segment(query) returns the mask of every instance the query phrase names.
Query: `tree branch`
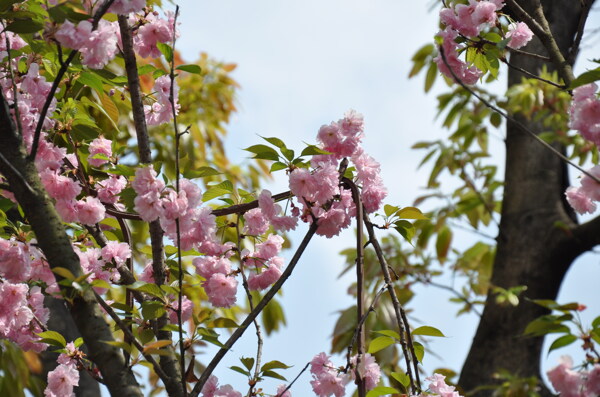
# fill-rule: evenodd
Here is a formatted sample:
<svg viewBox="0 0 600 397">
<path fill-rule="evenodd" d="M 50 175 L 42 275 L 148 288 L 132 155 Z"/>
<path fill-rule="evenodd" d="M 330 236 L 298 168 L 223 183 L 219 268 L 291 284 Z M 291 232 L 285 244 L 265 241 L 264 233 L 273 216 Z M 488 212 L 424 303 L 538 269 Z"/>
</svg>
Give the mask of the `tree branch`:
<svg viewBox="0 0 600 397">
<path fill-rule="evenodd" d="M 124 57 L 132 107 L 134 122 L 137 138 L 140 162 L 145 163 L 151 163 L 150 141 L 145 119 L 138 73 L 131 31 L 126 16 L 119 16 L 118 20 L 122 39 Z M 185 396 L 185 387 L 182 376 L 183 372 L 178 366 L 173 345 L 163 347 L 164 354 L 160 356 L 160 365 L 168 375 L 167 382 L 165 386 L 170 396 Z M 149 223 L 149 229 L 152 251 L 152 263 L 154 279 L 158 286 L 168 282 L 165 269 L 163 239 L 164 234 L 159 221 L 155 220 Z M 171 340 L 171 332 L 162 330 L 167 323 L 167 314 L 156 320 L 155 334 L 159 340 Z"/>
<path fill-rule="evenodd" d="M 218 364 L 225 355 L 243 334 L 256 318 L 281 288 L 285 282 L 290 276 L 308 244 L 315 233 L 318 226 L 317 221 L 314 220 L 291 260 L 279 279 L 271 288 L 253 310 L 248 315 L 242 324 L 237 328 L 224 345 L 216 354 L 203 372 L 199 380 L 189 395 L 191 397 L 197 397 L 201 391 L 204 385 Z"/>
</svg>

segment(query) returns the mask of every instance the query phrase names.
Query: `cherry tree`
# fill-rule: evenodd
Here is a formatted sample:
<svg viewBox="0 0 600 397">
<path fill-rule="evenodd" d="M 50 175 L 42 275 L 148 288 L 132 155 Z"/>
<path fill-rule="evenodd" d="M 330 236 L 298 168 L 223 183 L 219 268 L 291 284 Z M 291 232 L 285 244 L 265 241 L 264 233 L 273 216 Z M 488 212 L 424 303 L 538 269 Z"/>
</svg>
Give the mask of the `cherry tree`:
<svg viewBox="0 0 600 397">
<path fill-rule="evenodd" d="M 429 326 L 411 327 L 404 306 L 405 280 L 416 275 L 423 282 L 431 282 L 428 268 L 415 272 L 390 265 L 398 245 L 378 238 L 376 229 L 393 229 L 409 243 L 418 238 L 416 249 L 425 248 L 430 235 L 438 233 L 437 254 L 440 260 L 448 254 L 450 230 L 442 223 L 450 216 L 442 211 L 424 214 L 417 208 L 383 204 L 388 193 L 380 176 L 380 165 L 361 145 L 368 136 L 362 114 L 352 110 L 316 131 L 315 144 L 307 144 L 299 153 L 275 136 L 247 148 L 258 165 L 245 173 L 229 169 L 217 136 L 232 107 L 227 87 L 216 93 L 209 87 L 215 76 L 231 88 L 236 84 L 223 74 L 232 68 L 202 59 L 199 64 L 185 64 L 176 53 L 179 9 L 169 13 L 144 0 L 66 1 L 0 1 L 1 36 L 0 151 L 2 235 L 0 241 L 0 332 L 6 347 L 29 358 L 31 371 L 39 354 L 45 358 L 46 385 L 29 381 L 28 370 L 5 388 L 15 395 L 25 387 L 35 394 L 49 396 L 97 395 L 99 382 L 114 396 L 143 396 L 139 367 L 149 368 L 153 394 L 164 389 L 169 396 L 290 396 L 302 372 L 310 370 L 312 390 L 319 396 L 344 396 L 352 384 L 360 397 L 392 394 L 458 396 L 459 390 L 440 373 L 423 375 L 420 366 L 425 350 L 421 336 L 444 336 L 440 330 Z M 560 95 L 574 94 L 568 112 L 571 126 L 589 141 L 598 142 L 598 101 L 593 71 L 576 79 L 571 70 L 590 4 L 583 4 L 572 54 L 567 60 L 548 25 L 542 6 L 527 11 L 514 1 L 475 1 L 443 4 L 438 45 L 416 56 L 416 72 L 429 61 L 433 77 L 440 71 L 450 83 L 458 86 L 467 106 L 482 106 L 492 122 L 499 114 L 523 130 L 518 136 L 561 167 L 568 162 L 563 147 L 546 143 L 512 107 L 502 111 L 489 95 L 473 87 L 487 75 L 495 79 L 502 61 Z M 315 234 L 331 239 L 347 228 L 356 227 L 356 247 L 347 255 L 356 276 L 355 306 L 350 327 L 333 338 L 345 355 L 339 360 L 319 351 L 291 382 L 280 373 L 290 367 L 278 359 L 264 362 L 262 355 L 263 337 L 258 315 L 276 304 L 275 296 L 289 278 Z M 560 329 L 564 334 L 559 347 L 579 339 L 564 325 L 570 322 L 581 329 L 588 358 L 584 367 L 576 368 L 566 359 L 548 375 L 561 393 L 599 393 L 598 320 L 590 331 L 572 315 L 583 307 L 556 304 L 551 293 L 533 291 L 531 306 L 517 299 L 523 283 L 492 278 L 475 293 L 489 293 L 476 343 L 459 383 L 465 392 L 488 384 L 491 371 L 507 364 L 493 359 L 494 366 L 483 366 L 477 354 L 491 350 L 485 329 L 487 318 L 500 315 L 511 332 L 536 334 L 524 343 L 536 345 L 523 364 L 539 359 L 540 335 Z M 251 326 L 256 331 L 256 355 L 231 368 L 247 377 L 248 388 L 243 395 L 238 385 L 221 384 L 214 373 L 221 360 Z M 578 213 L 595 211 L 597 170 L 591 170 L 578 186 L 560 192 L 561 209 L 568 212 L 567 200 Z M 276 193 L 257 187 L 261 177 L 276 171 L 286 175 L 290 190 Z M 558 70 L 558 76 L 541 75 L 517 64 L 519 56 L 541 58 Z M 281 255 L 288 230 L 306 229 L 288 264 Z M 204 109 L 214 123 L 202 130 L 194 123 L 198 115 L 190 99 L 205 98 Z M 498 208 L 469 182 L 489 220 Z M 207 362 L 197 362 L 196 357 L 210 343 L 220 348 Z M 265 377 L 285 381 L 275 390 L 262 390 Z M 546 309 L 568 314 L 535 320 Z M 535 45 L 545 47 L 548 57 L 526 52 Z M 545 245 L 563 249 L 562 233 Z M 512 371 L 519 377 L 530 375 L 531 365 Z M 577 239 L 588 238 L 586 230 L 571 230 Z M 478 373 L 470 376 L 470 361 L 480 366 Z M 371 314 L 387 308 L 392 315 L 377 317 Z M 227 338 L 216 332 L 218 328 L 230 328 Z M 465 145 L 469 138 L 460 136 L 453 141 Z M 470 310 L 474 305 L 468 296 L 463 297 Z M 249 310 L 244 310 L 239 301 L 242 295 Z M 485 221 L 479 213 L 473 225 Z M 484 186 L 493 190 L 491 176 Z M 204 78 L 200 95 L 197 79 Z"/>
</svg>

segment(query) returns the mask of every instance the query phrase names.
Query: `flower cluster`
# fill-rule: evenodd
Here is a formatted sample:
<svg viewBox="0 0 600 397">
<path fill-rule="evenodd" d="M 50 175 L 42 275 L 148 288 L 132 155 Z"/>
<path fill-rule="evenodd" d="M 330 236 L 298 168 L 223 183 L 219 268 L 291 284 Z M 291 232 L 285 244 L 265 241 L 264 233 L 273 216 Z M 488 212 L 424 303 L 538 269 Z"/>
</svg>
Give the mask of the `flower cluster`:
<svg viewBox="0 0 600 397">
<path fill-rule="evenodd" d="M 434 59 L 441 73 L 449 78 L 454 79 L 453 73 L 461 81 L 468 85 L 474 85 L 482 74 L 479 69 L 460 60 L 458 56 L 466 46 L 457 43 L 456 39 L 459 35 L 469 38 L 477 36 L 484 31 L 496 25 L 498 20 L 498 12 L 504 5 L 504 0 L 469 0 L 469 4 L 457 3 L 452 3 L 440 11 L 440 22 L 447 27 L 437 34 L 442 40 L 441 50 L 443 55 L 439 55 Z M 521 48 L 531 40 L 533 34 L 526 24 L 520 22 L 510 24 L 506 36 L 509 40 L 507 46 L 514 49 Z"/>
<path fill-rule="evenodd" d="M 600 364 L 595 364 L 590 371 L 574 371 L 572 359 L 568 356 L 562 356 L 560 362 L 560 364 L 547 372 L 548 378 L 557 392 L 559 392 L 561 397 L 597 397 L 600 393 Z"/>
<path fill-rule="evenodd" d="M 77 369 L 74 365 L 59 364 L 53 371 L 48 372 L 47 386 L 44 392 L 44 397 L 59 397 L 74 396 L 73 390 L 75 386 L 78 386 L 79 382 L 79 373 Z"/>
<path fill-rule="evenodd" d="M 302 207 L 299 213 L 302 220 L 306 222 L 312 222 L 316 217 L 319 226 L 316 233 L 329 238 L 338 234 L 343 229 L 349 227 L 352 217 L 356 216 L 356 207 L 350 190 L 340 189 L 340 177 L 338 169 L 341 160 L 345 158 L 350 160 L 351 164 L 356 168 L 356 183 L 362 187 L 361 200 L 367 212 L 373 212 L 380 208 L 383 199 L 388 195 L 380 175 L 380 166 L 372 157 L 368 155 L 360 145 L 363 135 L 363 116 L 353 111 L 348 111 L 344 118 L 321 127 L 317 136 L 322 149 L 332 154 L 313 156 L 311 161 L 312 171 L 302 168 L 296 168 L 289 174 L 289 184 L 291 192 L 298 198 Z"/>
<path fill-rule="evenodd" d="M 90 20 L 81 21 L 76 25 L 67 20 L 58 28 L 54 35 L 55 39 L 63 46 L 80 51 L 82 58 L 81 63 L 91 69 L 102 69 L 116 56 L 121 39 L 118 23 L 101 19 L 95 29 Z M 124 0 L 114 2 L 110 9 L 111 12 L 124 15 L 130 15 L 129 22 L 137 28 L 133 30 L 134 36 L 134 50 L 143 58 L 149 57 L 156 58 L 162 55 L 156 44 L 170 42 L 176 37 L 174 15 L 170 12 L 166 14 L 166 19 L 159 17 L 157 12 L 143 13 L 138 14 L 145 6 L 145 0 L 124 1 Z"/>
<path fill-rule="evenodd" d="M 600 185 L 589 176 L 585 175 L 581 180 L 581 185 L 577 187 L 572 186 L 568 188 L 565 193 L 567 200 L 574 210 L 580 214 L 593 213 L 596 209 L 596 202 L 600 200 Z M 600 178 L 600 165 L 596 165 L 587 172 L 596 178 Z"/>
<path fill-rule="evenodd" d="M 171 84 L 171 79 L 169 75 L 165 75 L 156 79 L 153 91 L 156 97 L 156 101 L 151 105 L 144 105 L 144 109 L 147 125 L 159 125 L 170 121 L 173 117 L 173 112 L 170 100 Z M 180 106 L 178 103 L 178 86 L 175 81 L 173 84 L 173 99 L 175 106 L 175 112 L 177 113 Z"/>
<path fill-rule="evenodd" d="M 569 127 L 579 132 L 586 139 L 600 146 L 600 101 L 596 95 L 598 87 L 594 82 L 577 88 L 573 90 L 573 97 L 569 111 L 570 119 Z"/>
<path fill-rule="evenodd" d="M 324 353 L 318 353 L 311 361 L 310 371 L 313 377 L 310 383 L 314 392 L 320 397 L 328 397 L 333 395 L 337 397 L 341 397 L 345 395 L 345 386 L 351 379 L 355 379 L 356 373 L 356 368 L 357 355 L 351 358 L 351 364 L 350 374 L 344 373 L 334 366 L 329 357 Z M 380 379 L 381 372 L 379 367 L 372 356 L 367 353 L 361 357 L 361 361 L 359 365 L 358 371 L 361 377 L 363 377 L 365 384 L 367 390 L 371 390 L 376 386 Z"/>
</svg>

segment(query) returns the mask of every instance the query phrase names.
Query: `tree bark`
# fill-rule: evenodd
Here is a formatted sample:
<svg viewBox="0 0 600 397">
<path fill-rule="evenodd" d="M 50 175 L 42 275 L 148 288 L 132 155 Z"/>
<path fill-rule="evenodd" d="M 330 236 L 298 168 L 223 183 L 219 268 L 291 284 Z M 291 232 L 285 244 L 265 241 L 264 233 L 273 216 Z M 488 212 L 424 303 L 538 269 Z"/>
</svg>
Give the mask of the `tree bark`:
<svg viewBox="0 0 600 397">
<path fill-rule="evenodd" d="M 524 337 L 523 332 L 528 323 L 547 312 L 542 308 L 525 299 L 555 299 L 565 275 L 571 264 L 581 251 L 580 246 L 574 243 L 572 236 L 556 226 L 557 222 L 573 227 L 577 222 L 563 195 L 568 183 L 567 167 L 560 159 L 521 130 L 519 126 L 509 122 L 507 126 L 505 183 L 497 250 L 491 283 L 495 286 L 506 288 L 522 285 L 528 286 L 517 307 L 501 306 L 495 303 L 495 296 L 488 294 L 485 308 L 470 350 L 461 372 L 459 384 L 465 392 L 477 390 L 472 396 L 489 396 L 493 392 L 480 387 L 498 382 L 493 376 L 501 369 L 521 377 L 540 377 L 540 361 L 543 337 Z M 570 0 L 548 0 L 542 2 L 551 31 L 562 53 L 566 59 L 578 27 L 581 8 L 579 2 Z M 550 70 L 556 69 L 552 65 L 537 58 L 513 53 L 510 58 L 511 63 L 537 75 L 544 65 Z M 549 56 L 540 40 L 535 39 L 523 50 L 541 55 Z M 519 72 L 509 68 L 508 87 L 520 83 L 523 75 Z M 516 115 L 517 119 L 537 133 L 544 131 L 540 124 Z M 533 15 L 535 1 L 519 1 L 520 6 Z M 541 395 L 548 396 L 552 394 L 542 385 Z"/>
</svg>

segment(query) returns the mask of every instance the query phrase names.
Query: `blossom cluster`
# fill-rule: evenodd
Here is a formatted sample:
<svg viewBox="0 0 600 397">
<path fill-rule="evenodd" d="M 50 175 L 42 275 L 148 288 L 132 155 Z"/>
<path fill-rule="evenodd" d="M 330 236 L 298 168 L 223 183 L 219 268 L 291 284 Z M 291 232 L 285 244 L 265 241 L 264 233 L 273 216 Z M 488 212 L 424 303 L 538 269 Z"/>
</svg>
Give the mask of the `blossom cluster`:
<svg viewBox="0 0 600 397">
<path fill-rule="evenodd" d="M 568 356 L 562 356 L 559 365 L 553 368 L 547 372 L 548 378 L 557 392 L 559 392 L 561 397 L 597 397 L 600 393 L 600 364 L 595 364 L 589 372 L 584 370 L 578 371 L 573 370 L 573 364 L 572 359 Z"/>
<path fill-rule="evenodd" d="M 461 81 L 468 85 L 474 85 L 483 73 L 474 65 L 469 65 L 458 57 L 465 47 L 455 41 L 459 35 L 469 38 L 476 37 L 484 31 L 496 25 L 498 21 L 498 11 L 504 7 L 504 0 L 469 0 L 469 4 L 457 3 L 451 3 L 440 11 L 440 22 L 447 27 L 437 34 L 442 40 L 441 50 L 444 56 L 440 54 L 434 59 L 441 73 L 449 78 L 454 79 L 453 73 Z M 524 47 L 534 35 L 525 23 L 511 23 L 505 36 L 509 40 L 507 46 L 514 49 Z"/>
<path fill-rule="evenodd" d="M 596 84 L 592 83 L 574 89 L 572 101 L 569 111 L 570 120 L 569 127 L 577 131 L 586 139 L 600 146 L 600 101 L 596 94 L 598 88 Z M 565 194 L 568 201 L 575 211 L 581 214 L 592 213 L 596 210 L 596 202 L 600 200 L 600 185 L 591 177 L 587 175 L 582 177 L 580 187 L 571 186 L 567 189 Z M 600 166 L 597 165 L 586 172 L 597 178 L 600 178 Z"/>
<path fill-rule="evenodd" d="M 350 189 L 340 189 L 340 176 L 338 170 L 339 166 L 344 158 L 349 160 L 349 165 L 353 165 L 356 169 L 356 183 L 362 187 L 360 197 L 365 210 L 370 213 L 379 209 L 383 200 L 388 194 L 380 175 L 380 164 L 366 153 L 361 145 L 364 128 L 363 116 L 351 110 L 345 114 L 344 118 L 321 127 L 318 133 L 317 138 L 322 149 L 331 154 L 314 155 L 311 161 L 312 171 L 304 168 L 296 168 L 289 174 L 289 184 L 291 192 L 297 197 L 302 207 L 299 211 L 300 218 L 306 222 L 311 222 L 316 218 L 319 226 L 316 233 L 329 238 L 339 234 L 341 230 L 350 226 L 351 218 L 356 216 L 356 208 Z"/>
<path fill-rule="evenodd" d="M 84 355 L 81 351 L 76 348 L 73 342 L 69 342 L 66 346 L 65 353 L 61 353 L 58 358 L 57 361 L 59 365 L 52 371 L 48 372 L 47 386 L 44 392 L 44 397 L 59 397 L 74 396 L 73 390 L 79 383 L 79 372 L 77 368 L 78 359 Z"/>
<path fill-rule="evenodd" d="M 316 395 L 320 397 L 328 397 L 333 395 L 336 397 L 343 397 L 345 394 L 345 386 L 351 379 L 355 379 L 357 356 L 351 357 L 351 368 L 348 375 L 337 368 L 333 366 L 329 356 L 322 352 L 316 355 L 311 361 L 310 371 L 313 378 L 310 383 Z M 363 379 L 367 390 L 371 390 L 378 384 L 381 374 L 380 368 L 375 361 L 374 357 L 367 353 L 362 356 L 359 365 L 358 372 Z"/>
<path fill-rule="evenodd" d="M 229 384 L 225 385 L 219 386 L 219 382 L 217 377 L 212 374 L 204 385 L 201 392 L 202 397 L 242 397 L 241 393 L 237 391 Z M 291 393 L 289 390 L 284 393 L 283 391 L 286 389 L 286 385 L 279 385 L 275 395 L 278 397 L 292 397 Z"/>
</svg>

